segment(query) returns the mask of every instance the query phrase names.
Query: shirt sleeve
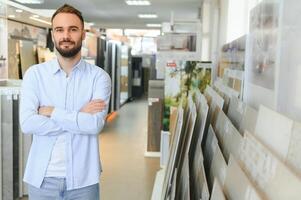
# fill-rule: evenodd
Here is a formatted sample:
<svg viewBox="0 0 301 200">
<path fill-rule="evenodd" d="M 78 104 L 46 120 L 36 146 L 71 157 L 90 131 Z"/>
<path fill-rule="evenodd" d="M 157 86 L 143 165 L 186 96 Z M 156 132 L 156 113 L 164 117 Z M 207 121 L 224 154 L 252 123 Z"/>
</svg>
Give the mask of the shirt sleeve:
<svg viewBox="0 0 301 200">
<path fill-rule="evenodd" d="M 75 134 L 95 134 L 93 135 L 99 134 L 103 127 L 105 123 L 105 119 L 108 111 L 110 98 L 111 94 L 111 80 L 108 74 L 102 71 L 102 74 L 97 77 L 94 83 L 93 87 L 93 91 L 92 100 L 97 99 L 104 100 L 106 104 L 106 108 L 101 112 L 95 114 L 91 114 L 77 111 L 70 111 L 56 107 L 52 113 L 51 118 L 59 124 L 65 131 L 69 131 Z"/>
<path fill-rule="evenodd" d="M 34 67 L 30 67 L 25 74 L 22 83 L 21 91 L 20 112 L 20 123 L 21 129 L 24 134 L 32 134 L 44 136 L 53 136 L 58 135 L 63 133 L 63 129 L 54 121 L 47 117 L 38 114 L 39 102 L 39 93 L 38 82 L 34 71 Z"/>
</svg>

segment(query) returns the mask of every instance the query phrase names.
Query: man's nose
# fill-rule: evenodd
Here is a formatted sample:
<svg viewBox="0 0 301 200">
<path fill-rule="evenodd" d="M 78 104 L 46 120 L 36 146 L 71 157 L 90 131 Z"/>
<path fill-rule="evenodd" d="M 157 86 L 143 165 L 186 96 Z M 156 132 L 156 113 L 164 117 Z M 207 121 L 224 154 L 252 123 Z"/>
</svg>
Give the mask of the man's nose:
<svg viewBox="0 0 301 200">
<path fill-rule="evenodd" d="M 70 32 L 67 30 L 66 29 L 63 33 L 63 38 L 65 39 L 70 38 Z"/>
</svg>

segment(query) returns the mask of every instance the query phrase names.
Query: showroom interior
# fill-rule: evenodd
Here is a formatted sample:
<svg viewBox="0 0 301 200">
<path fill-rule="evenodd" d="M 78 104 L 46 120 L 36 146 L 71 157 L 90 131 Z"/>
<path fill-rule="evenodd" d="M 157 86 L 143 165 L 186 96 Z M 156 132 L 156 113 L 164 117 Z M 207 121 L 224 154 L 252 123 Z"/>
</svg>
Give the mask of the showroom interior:
<svg viewBox="0 0 301 200">
<path fill-rule="evenodd" d="M 33 136 L 22 133 L 19 120 L 19 102 L 22 96 L 20 91 L 24 74 L 33 65 L 57 59 L 57 53 L 52 40 L 51 17 L 55 10 L 65 3 L 70 4 L 82 12 L 85 22 L 86 37 L 82 44 L 81 55 L 83 60 L 99 67 L 108 73 L 112 81 L 111 96 L 105 126 L 99 134 L 99 151 L 103 170 L 100 179 L 100 199 L 107 200 L 227 200 L 301 200 L 301 81 L 301 20 L 301 3 L 296 0 L 104 0 L 71 1 L 47 0 L 0 0 L 0 188 L 0 200 L 28 199 L 28 187 L 22 180 Z"/>
</svg>

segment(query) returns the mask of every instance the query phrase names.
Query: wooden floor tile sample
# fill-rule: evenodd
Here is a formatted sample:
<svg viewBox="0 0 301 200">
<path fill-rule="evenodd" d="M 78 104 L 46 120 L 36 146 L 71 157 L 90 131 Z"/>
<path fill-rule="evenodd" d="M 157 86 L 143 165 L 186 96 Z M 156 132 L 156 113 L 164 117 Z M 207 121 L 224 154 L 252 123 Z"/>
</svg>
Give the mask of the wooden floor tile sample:
<svg viewBox="0 0 301 200">
<path fill-rule="evenodd" d="M 215 179 L 214 182 L 212 191 L 210 200 L 226 200 L 226 198 L 224 194 L 223 190 L 220 183 L 219 183 L 218 179 Z"/>
<path fill-rule="evenodd" d="M 240 160 L 243 167 L 246 172 L 252 181 L 254 181 L 258 187 L 265 195 L 268 199 L 279 200 L 289 199 L 290 200 L 301 200 L 301 180 L 291 170 L 254 136 L 246 131 L 243 142 L 240 155 Z"/>
<path fill-rule="evenodd" d="M 260 195 L 256 190 L 246 175 L 240 167 L 236 160 L 231 156 L 230 155 L 229 163 L 227 169 L 225 182 L 224 187 L 224 192 L 227 199 L 236 200 L 251 200 L 249 199 L 256 200 L 263 200 Z"/>
</svg>

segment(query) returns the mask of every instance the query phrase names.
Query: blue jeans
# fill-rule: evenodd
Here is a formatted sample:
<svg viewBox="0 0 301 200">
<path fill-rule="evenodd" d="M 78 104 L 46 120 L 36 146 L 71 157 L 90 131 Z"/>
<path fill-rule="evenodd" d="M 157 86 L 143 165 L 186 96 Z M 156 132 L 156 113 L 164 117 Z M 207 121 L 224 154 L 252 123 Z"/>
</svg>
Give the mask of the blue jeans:
<svg viewBox="0 0 301 200">
<path fill-rule="evenodd" d="M 33 186 L 28 184 L 28 186 L 29 200 L 99 200 L 99 184 L 96 184 L 82 188 L 71 190 L 67 190 L 66 187 L 66 179 L 64 178 L 59 178 L 45 177 L 41 186 L 41 188 L 37 188 Z"/>
</svg>

